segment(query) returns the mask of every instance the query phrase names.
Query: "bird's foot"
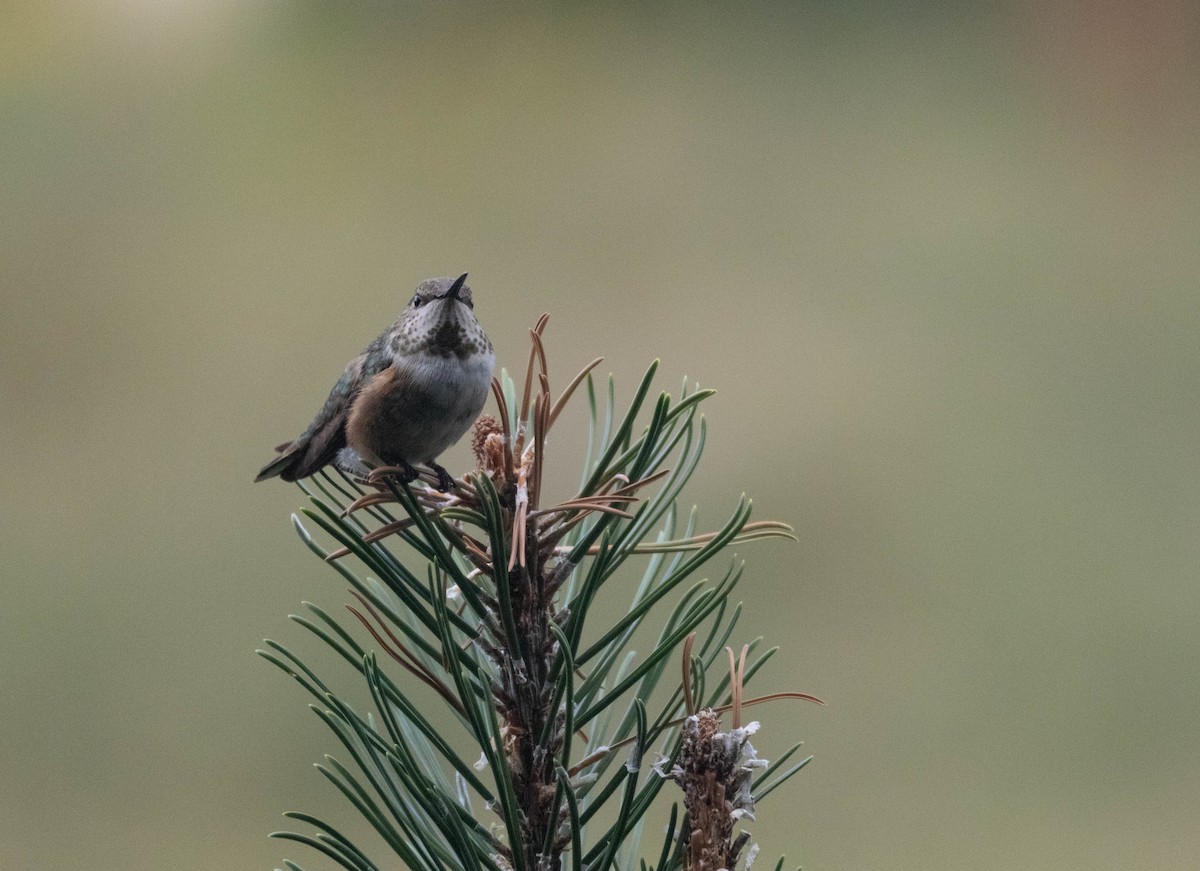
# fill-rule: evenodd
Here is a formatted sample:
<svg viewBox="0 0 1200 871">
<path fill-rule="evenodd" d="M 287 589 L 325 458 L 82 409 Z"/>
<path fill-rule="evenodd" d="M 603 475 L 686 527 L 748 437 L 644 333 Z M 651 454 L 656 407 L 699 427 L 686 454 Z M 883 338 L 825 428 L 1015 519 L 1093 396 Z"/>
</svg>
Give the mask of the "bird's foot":
<svg viewBox="0 0 1200 871">
<path fill-rule="evenodd" d="M 444 493 L 449 494 L 458 486 L 457 482 L 449 472 L 443 467 L 433 462 L 426 463 L 434 471 L 438 478 L 438 485 L 440 490 Z"/>
<path fill-rule="evenodd" d="M 375 467 L 370 473 L 369 479 L 371 483 L 381 483 L 384 479 L 393 478 L 404 484 L 410 483 L 418 478 L 421 473 L 414 467 L 402 459 L 393 465 Z"/>
<path fill-rule="evenodd" d="M 408 484 L 418 479 L 420 473 L 418 469 L 402 460 L 399 465 L 400 473 L 398 476 L 403 483 Z"/>
</svg>

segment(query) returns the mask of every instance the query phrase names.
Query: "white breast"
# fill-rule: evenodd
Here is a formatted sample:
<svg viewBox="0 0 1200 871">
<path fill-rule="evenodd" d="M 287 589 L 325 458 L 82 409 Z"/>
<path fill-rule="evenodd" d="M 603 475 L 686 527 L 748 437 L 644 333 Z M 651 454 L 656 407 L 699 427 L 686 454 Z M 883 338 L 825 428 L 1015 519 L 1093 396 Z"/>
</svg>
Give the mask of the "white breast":
<svg viewBox="0 0 1200 871">
<path fill-rule="evenodd" d="M 473 355 L 464 361 L 454 357 L 446 357 L 421 354 L 409 362 L 409 369 L 414 380 L 420 383 L 439 383 L 460 399 L 460 406 L 465 412 L 470 410 L 476 415 L 486 399 L 494 367 L 494 353 Z"/>
</svg>

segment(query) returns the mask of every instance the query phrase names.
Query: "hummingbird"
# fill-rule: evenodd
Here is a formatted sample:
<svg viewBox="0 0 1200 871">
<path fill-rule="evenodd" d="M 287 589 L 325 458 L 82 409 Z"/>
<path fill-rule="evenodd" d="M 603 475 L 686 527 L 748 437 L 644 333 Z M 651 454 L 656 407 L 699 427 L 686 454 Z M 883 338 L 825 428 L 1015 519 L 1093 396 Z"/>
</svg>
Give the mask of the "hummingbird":
<svg viewBox="0 0 1200 871">
<path fill-rule="evenodd" d="M 448 493 L 455 483 L 451 475 L 435 462 L 438 455 L 461 438 L 481 411 L 488 394 L 495 360 L 493 347 L 474 314 L 472 293 L 465 273 L 457 278 L 434 278 L 421 282 L 399 318 L 348 364 L 314 419 L 299 437 L 276 448 L 277 454 L 255 477 L 256 482 L 277 476 L 288 482 L 308 477 L 330 463 L 364 477 L 370 466 L 398 466 L 406 483 L 418 477 L 417 464 L 425 464 L 437 474 L 440 489 Z"/>
</svg>

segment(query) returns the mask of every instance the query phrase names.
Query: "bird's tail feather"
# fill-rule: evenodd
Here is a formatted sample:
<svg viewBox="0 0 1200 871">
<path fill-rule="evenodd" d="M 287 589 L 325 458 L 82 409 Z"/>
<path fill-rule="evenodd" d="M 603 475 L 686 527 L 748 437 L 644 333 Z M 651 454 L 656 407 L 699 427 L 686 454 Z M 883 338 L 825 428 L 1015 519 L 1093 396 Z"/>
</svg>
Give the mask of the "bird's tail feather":
<svg viewBox="0 0 1200 871">
<path fill-rule="evenodd" d="M 265 465 L 254 479 L 256 483 L 277 476 L 283 476 L 285 480 L 295 480 L 295 477 L 288 474 L 292 469 L 303 458 L 305 445 L 294 442 L 288 442 L 277 447 L 278 455 Z"/>
<path fill-rule="evenodd" d="M 294 441 L 276 447 L 279 455 L 266 464 L 255 478 L 255 482 L 278 476 L 290 482 L 307 477 L 333 461 L 346 442 L 342 423 L 340 419 L 328 421 L 314 432 L 307 432 Z"/>
</svg>

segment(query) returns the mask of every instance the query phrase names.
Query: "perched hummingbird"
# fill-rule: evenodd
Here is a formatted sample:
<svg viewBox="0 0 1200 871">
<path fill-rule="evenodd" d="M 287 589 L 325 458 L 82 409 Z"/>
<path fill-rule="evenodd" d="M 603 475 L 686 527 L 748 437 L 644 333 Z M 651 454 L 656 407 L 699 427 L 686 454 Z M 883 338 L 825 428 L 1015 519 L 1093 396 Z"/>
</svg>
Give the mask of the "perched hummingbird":
<svg viewBox="0 0 1200 871">
<path fill-rule="evenodd" d="M 472 294 L 464 274 L 456 279 L 436 278 L 423 281 L 398 319 L 348 365 L 309 427 L 297 439 L 277 447 L 278 455 L 257 474 L 256 482 L 278 475 L 287 482 L 307 477 L 332 462 L 349 471 L 365 475 L 366 464 L 402 467 L 406 482 L 418 476 L 414 466 L 422 462 L 437 473 L 441 489 L 448 492 L 454 483 L 449 473 L 435 462 L 436 457 L 463 435 L 481 411 L 488 393 L 494 364 L 494 349 L 474 315 Z"/>
</svg>

